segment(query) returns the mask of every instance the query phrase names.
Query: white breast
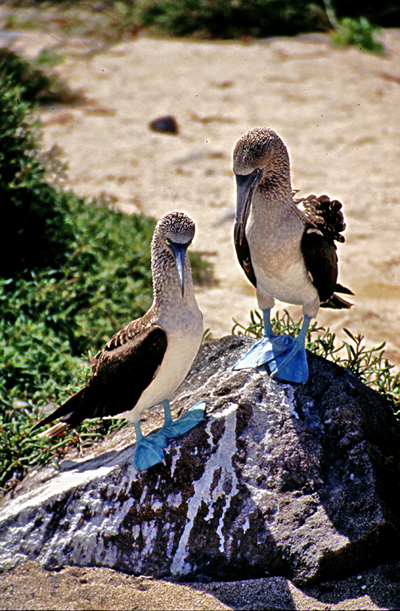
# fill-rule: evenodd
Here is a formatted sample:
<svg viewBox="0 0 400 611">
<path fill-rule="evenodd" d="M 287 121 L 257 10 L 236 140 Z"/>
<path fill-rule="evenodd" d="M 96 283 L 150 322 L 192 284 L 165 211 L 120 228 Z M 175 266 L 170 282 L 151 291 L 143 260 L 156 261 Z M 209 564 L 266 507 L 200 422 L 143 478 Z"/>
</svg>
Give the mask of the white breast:
<svg viewBox="0 0 400 611">
<path fill-rule="evenodd" d="M 162 362 L 152 382 L 142 393 L 134 409 L 121 415 L 132 422 L 139 421 L 142 412 L 165 399 L 171 400 L 174 392 L 185 378 L 200 347 L 203 330 L 203 322 L 201 313 L 197 306 L 179 308 L 179 316 L 171 316 L 166 312 L 157 322 L 167 333 L 167 349 Z"/>
<path fill-rule="evenodd" d="M 318 292 L 310 280 L 304 262 L 300 247 L 303 230 L 303 225 L 299 217 L 279 208 L 271 209 L 259 205 L 252 210 L 246 229 L 246 235 L 250 249 L 252 263 L 257 280 L 257 291 L 259 295 L 263 292 L 275 299 L 292 304 L 302 305 L 317 301 L 319 305 Z"/>
<path fill-rule="evenodd" d="M 257 280 L 257 291 L 263 291 L 275 299 L 288 303 L 298 305 L 304 305 L 315 301 L 317 295 L 317 291 L 310 281 L 305 270 L 304 264 L 297 262 L 280 269 L 279 274 L 275 274 L 264 265 L 260 266 L 254 265 L 254 269 Z"/>
</svg>

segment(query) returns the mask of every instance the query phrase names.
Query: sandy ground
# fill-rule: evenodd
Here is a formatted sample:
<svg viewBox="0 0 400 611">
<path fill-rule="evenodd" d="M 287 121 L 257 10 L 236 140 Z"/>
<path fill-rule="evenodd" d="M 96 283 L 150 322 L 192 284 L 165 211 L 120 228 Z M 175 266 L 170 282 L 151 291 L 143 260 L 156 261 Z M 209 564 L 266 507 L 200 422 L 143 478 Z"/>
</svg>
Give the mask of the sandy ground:
<svg viewBox="0 0 400 611">
<path fill-rule="evenodd" d="M 34 57 L 42 47 L 53 48 L 63 53 L 66 60 L 59 73 L 73 88 L 82 89 L 90 101 L 84 106 L 48 108 L 41 113 L 44 126 L 44 147 L 58 143 L 69 165 L 68 183 L 77 193 L 90 196 L 104 192 L 112 196 L 125 211 L 139 210 L 157 217 L 172 209 L 185 210 L 197 223 L 194 249 L 206 251 L 214 264 L 219 285 L 196 291 L 206 325 L 216 338 L 231 331 L 233 318 L 247 324 L 250 310 L 257 308 L 255 293 L 236 260 L 232 239 L 235 187 L 232 169 L 232 150 L 238 138 L 252 126 L 267 125 L 276 130 L 286 142 L 291 156 L 293 185 L 303 195 L 325 193 L 342 201 L 347 225 L 345 244 L 338 247 L 340 263 L 339 281 L 354 290 L 354 306 L 351 311 L 320 310 L 317 322 L 339 333 L 343 326 L 366 337 L 368 347 L 386 341 L 388 359 L 400 367 L 400 251 L 399 247 L 400 193 L 400 30 L 385 31 L 386 57 L 379 57 L 351 48 L 333 48 L 326 36 L 319 35 L 287 39 L 279 38 L 249 43 L 151 39 L 142 35 L 111 47 L 105 53 L 89 55 L 82 39 L 63 39 L 51 34 L 25 33 L 14 39 L 14 47 Z M 154 133 L 147 128 L 150 119 L 172 113 L 181 128 L 178 136 Z M 293 306 L 288 308 L 297 319 L 301 315 L 301 308 Z"/>
<path fill-rule="evenodd" d="M 206 251 L 214 263 L 218 286 L 196 290 L 206 325 L 216 338 L 231 331 L 233 318 L 245 323 L 256 305 L 255 294 L 236 261 L 232 240 L 232 221 L 236 188 L 231 169 L 232 150 L 237 139 L 252 126 L 269 125 L 282 136 L 291 154 L 293 185 L 303 194 L 324 192 L 343 201 L 347 225 L 345 245 L 339 245 L 340 281 L 354 290 L 354 307 L 350 312 L 319 311 L 318 322 L 338 332 L 344 326 L 365 336 L 368 346 L 387 341 L 387 358 L 400 367 L 400 252 L 399 248 L 400 192 L 400 30 L 384 32 L 387 55 L 381 59 L 353 48 L 334 49 L 325 36 L 271 39 L 252 43 L 160 40 L 140 36 L 118 44 L 99 54 L 88 54 L 85 41 L 34 32 L 13 33 L 13 47 L 33 57 L 43 47 L 61 50 L 66 60 L 59 73 L 73 88 L 83 89 L 89 103 L 74 108 L 56 107 L 42 111 L 45 149 L 57 142 L 69 164 L 68 185 L 81 195 L 110 194 L 125 211 L 140 211 L 159 217 L 170 209 L 185 210 L 198 224 L 194 249 Z M 185 599 L 189 586 L 173 586 L 159 582 L 138 588 L 147 591 L 154 587 L 154 597 L 128 599 L 133 583 L 119 584 L 128 576 L 95 573 L 107 569 L 87 569 L 89 578 L 65 568 L 64 597 L 57 598 L 57 585 L 48 589 L 52 575 L 30 565 L 0 578 L 1 608 L 51 608 L 51 591 L 57 608 L 174 608 L 369 609 L 399 608 L 399 575 L 388 581 L 379 571 L 311 593 L 302 593 L 287 581 L 228 584 L 209 585 L 209 598 L 192 588 L 189 598 Z M 157 134 L 148 129 L 148 121 L 165 114 L 173 114 L 181 127 L 178 136 Z M 293 314 L 300 317 L 300 309 L 291 307 Z"/>
<path fill-rule="evenodd" d="M 171 610 L 203 610 L 216 611 L 234 609 L 251 609 L 285 611 L 377 611 L 381 609 L 400 609 L 400 565 L 386 566 L 340 581 L 328 581 L 311 588 L 300 590 L 284 577 L 272 577 L 232 582 L 223 582 L 178 584 L 144 577 L 135 577 L 104 568 L 67 567 L 61 571 L 45 571 L 36 564 L 30 562 L 0 576 L 0 610 L 25 609 L 62 609 L 81 610 L 102 609 L 106 610 L 145 609 L 154 611 Z"/>
</svg>

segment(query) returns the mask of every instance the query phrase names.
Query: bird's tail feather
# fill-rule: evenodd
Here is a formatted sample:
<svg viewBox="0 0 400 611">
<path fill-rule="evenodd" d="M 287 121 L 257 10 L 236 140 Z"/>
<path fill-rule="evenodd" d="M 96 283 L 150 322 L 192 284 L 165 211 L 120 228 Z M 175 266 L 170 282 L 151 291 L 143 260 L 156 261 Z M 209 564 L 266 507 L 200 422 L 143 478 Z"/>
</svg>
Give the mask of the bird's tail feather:
<svg viewBox="0 0 400 611">
<path fill-rule="evenodd" d="M 64 422 L 59 422 L 48 429 L 37 435 L 41 438 L 46 437 L 50 439 L 51 439 L 58 436 L 60 434 L 64 432 L 69 426 L 69 424 Z"/>
<path fill-rule="evenodd" d="M 69 399 L 51 414 L 46 417 L 35 424 L 31 430 L 34 431 L 43 426 L 54 421 L 56 419 L 62 417 L 63 421 L 53 426 L 47 431 L 40 434 L 40 436 L 54 437 L 55 436 L 69 427 L 69 416 L 73 414 L 80 406 L 85 388 L 83 388 L 70 397 Z M 58 430 L 57 427 L 61 428 L 63 430 Z"/>
<path fill-rule="evenodd" d="M 320 304 L 320 307 L 323 307 L 335 309 L 349 309 L 354 305 L 350 302 L 349 302 L 336 294 L 334 291 L 333 293 L 330 298 L 324 302 Z M 336 284 L 334 290 L 339 293 L 342 293 L 348 295 L 354 295 L 354 293 L 349 289 L 340 284 Z"/>
<path fill-rule="evenodd" d="M 337 292 L 350 295 L 354 295 L 354 293 L 349 289 L 340 284 L 336 284 L 335 289 L 333 289 Z"/>
</svg>

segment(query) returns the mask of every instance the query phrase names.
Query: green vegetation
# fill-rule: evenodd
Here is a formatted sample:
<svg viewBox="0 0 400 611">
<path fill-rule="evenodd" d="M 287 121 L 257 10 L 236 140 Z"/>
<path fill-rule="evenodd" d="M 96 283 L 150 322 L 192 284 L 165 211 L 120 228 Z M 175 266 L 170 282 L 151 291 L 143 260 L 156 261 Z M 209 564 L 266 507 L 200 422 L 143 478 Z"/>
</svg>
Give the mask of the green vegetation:
<svg viewBox="0 0 400 611">
<path fill-rule="evenodd" d="M 294 2 L 290 0 L 159 0 L 136 0 L 131 17 L 143 26 L 153 28 L 169 35 L 182 36 L 193 35 L 205 38 L 223 38 L 260 37 L 288 35 L 321 30 L 328 31 L 331 23 L 335 29 L 331 36 L 333 43 L 341 46 L 354 45 L 361 49 L 379 54 L 383 54 L 383 46 L 376 38 L 380 31 L 378 27 L 371 25 L 367 17 L 344 17 L 338 22 L 331 1 L 326 0 L 322 3 L 303 0 Z"/>
<path fill-rule="evenodd" d="M 384 47 L 376 38 L 380 33 L 380 28 L 369 23 L 369 21 L 364 17 L 357 18 L 359 19 L 343 18 L 340 22 L 339 27 L 331 34 L 331 39 L 334 44 L 340 46 L 347 46 L 352 45 L 364 50 L 380 55 L 382 55 L 384 51 Z"/>
<path fill-rule="evenodd" d="M 309 31 L 318 29 L 321 23 L 327 26 L 327 21 L 322 7 L 318 7 L 316 3 L 305 0 L 299 0 L 295 2 L 288 0 L 254 0 L 250 1 L 204 0 L 139 0 L 135 5 L 135 14 L 139 22 L 146 27 L 152 26 L 165 33 L 177 36 L 193 35 L 210 38 L 233 38 L 243 36 L 261 37 L 266 36 L 293 35 L 301 31 Z"/>
<path fill-rule="evenodd" d="M 364 337 L 358 334 L 354 336 L 348 329 L 343 329 L 350 341 L 344 341 L 338 346 L 336 335 L 328 328 L 320 327 L 315 320 L 308 329 L 306 340 L 306 348 L 316 354 L 334 362 L 348 369 L 358 377 L 367 385 L 384 395 L 393 401 L 394 405 L 400 401 L 400 374 L 392 371 L 394 366 L 390 364 L 384 355 L 385 342 L 368 350 L 363 344 Z M 232 330 L 233 334 L 261 338 L 263 330 L 263 322 L 261 314 L 257 311 L 250 311 L 250 323 L 246 326 L 236 321 Z M 286 309 L 282 316 L 277 312 L 271 322 L 275 333 L 286 333 L 296 337 L 300 330 L 302 319 L 296 322 L 291 317 Z M 400 410 L 398 414 L 400 423 Z"/>
<path fill-rule="evenodd" d="M 355 18 L 345 17 L 339 22 L 337 19 L 331 0 L 324 0 L 327 15 L 334 29 L 331 35 L 331 39 L 334 44 L 340 46 L 346 46 L 353 45 L 358 47 L 359 49 L 368 51 L 380 55 L 384 54 L 384 46 L 376 39 L 381 31 L 379 27 L 372 25 L 367 18 L 363 16 Z"/>
<path fill-rule="evenodd" d="M 70 191 L 63 190 L 57 179 L 65 171 L 54 150 L 46 154 L 41 153 L 39 124 L 32 113 L 30 104 L 23 99 L 24 87 L 19 84 L 18 61 L 13 57 L 11 65 L 17 68 L 0 70 L 0 189 L 4 238 L 0 245 L 0 489 L 10 488 L 21 478 L 29 465 L 42 464 L 61 453 L 71 444 L 79 445 L 122 425 L 119 421 L 87 421 L 75 431 L 67 432 L 54 441 L 30 435 L 30 429 L 44 411 L 50 411 L 82 385 L 90 369 L 81 356 L 97 352 L 115 332 L 134 318 L 141 316 L 151 304 L 152 296 L 150 261 L 150 244 L 156 220 L 142 215 L 128 216 L 120 212 L 111 210 L 104 199 L 85 201 Z M 194 278 L 199 283 L 207 282 L 212 275 L 211 267 L 199 253 L 190 253 Z"/>
<path fill-rule="evenodd" d="M 72 236 L 72 231 L 67 218 L 68 204 L 68 196 L 54 188 L 46 182 L 43 156 L 37 152 L 39 147 L 38 123 L 33 116 L 29 114 L 29 105 L 23 98 L 24 88 L 15 84 L 15 77 L 10 75 L 6 68 L 0 71 L 0 168 L 0 194 L 3 211 L 3 227 L 7 227 L 8 240 L 0 240 L 0 276 L 7 277 L 30 266 L 33 268 L 54 263 L 59 264 L 64 257 L 64 252 Z"/>
<path fill-rule="evenodd" d="M 85 99 L 81 91 L 73 92 L 59 77 L 52 73 L 50 75 L 43 71 L 43 67 L 55 66 L 63 63 L 63 58 L 58 54 L 47 49 L 43 49 L 34 61 L 30 61 L 5 48 L 0 50 L 0 72 L 1 78 L 7 78 L 9 83 L 9 87 L 18 87 L 19 91 L 20 99 L 25 102 L 44 104 L 49 104 L 60 103 L 64 104 L 80 102 Z"/>
<path fill-rule="evenodd" d="M 354 0 L 335 0 L 334 4 L 338 17 L 336 25 L 331 18 L 331 0 L 100 0 L 94 3 L 89 0 L 25 0 L 14 0 L 15 10 L 10 10 L 5 17 L 5 27 L 10 29 L 39 28 L 44 31 L 81 36 L 103 42 L 104 46 L 134 35 L 144 28 L 150 28 L 151 32 L 177 36 L 189 36 L 205 38 L 240 38 L 295 35 L 307 32 L 323 31 L 328 33 L 332 25 L 336 30 L 341 29 L 342 44 L 360 44 L 359 38 L 354 39 L 355 30 L 362 30 L 361 42 L 367 42 L 369 36 L 367 23 L 375 23 L 382 27 L 400 27 L 400 4 L 394 1 L 382 3 L 367 2 L 363 3 L 360 19 L 360 4 Z M 105 47 L 95 45 L 98 51 Z M 377 32 L 371 32 L 373 38 Z"/>
</svg>

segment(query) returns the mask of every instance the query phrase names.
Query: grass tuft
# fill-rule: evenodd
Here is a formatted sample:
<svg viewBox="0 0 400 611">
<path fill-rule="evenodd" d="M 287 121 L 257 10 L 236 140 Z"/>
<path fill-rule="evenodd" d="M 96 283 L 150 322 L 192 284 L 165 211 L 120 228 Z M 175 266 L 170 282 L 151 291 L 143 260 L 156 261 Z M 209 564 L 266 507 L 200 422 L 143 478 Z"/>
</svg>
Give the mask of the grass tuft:
<svg viewBox="0 0 400 611">
<path fill-rule="evenodd" d="M 366 17 L 361 16 L 357 19 L 346 17 L 341 20 L 337 28 L 331 35 L 331 39 L 334 44 L 338 46 L 355 46 L 362 50 L 370 52 L 379 55 L 384 55 L 384 46 L 377 38 L 381 32 L 380 28 L 371 24 Z"/>
</svg>

